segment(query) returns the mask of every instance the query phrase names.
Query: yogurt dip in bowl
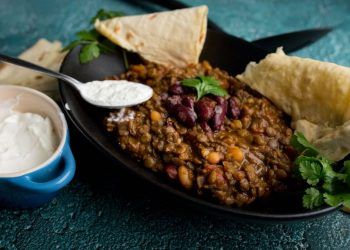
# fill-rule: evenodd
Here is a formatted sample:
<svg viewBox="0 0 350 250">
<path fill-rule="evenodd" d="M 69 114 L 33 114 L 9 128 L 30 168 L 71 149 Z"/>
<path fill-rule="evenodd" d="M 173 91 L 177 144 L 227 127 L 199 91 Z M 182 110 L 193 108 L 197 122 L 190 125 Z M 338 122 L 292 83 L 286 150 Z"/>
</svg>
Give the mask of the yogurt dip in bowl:
<svg viewBox="0 0 350 250">
<path fill-rule="evenodd" d="M 47 96 L 35 90 L 23 87 L 2 85 L 0 88 L 0 205 L 7 207 L 16 207 L 23 208 L 39 206 L 48 201 L 55 196 L 57 192 L 71 181 L 75 172 L 75 162 L 69 146 L 69 139 L 67 123 L 61 111 L 56 103 Z"/>
</svg>

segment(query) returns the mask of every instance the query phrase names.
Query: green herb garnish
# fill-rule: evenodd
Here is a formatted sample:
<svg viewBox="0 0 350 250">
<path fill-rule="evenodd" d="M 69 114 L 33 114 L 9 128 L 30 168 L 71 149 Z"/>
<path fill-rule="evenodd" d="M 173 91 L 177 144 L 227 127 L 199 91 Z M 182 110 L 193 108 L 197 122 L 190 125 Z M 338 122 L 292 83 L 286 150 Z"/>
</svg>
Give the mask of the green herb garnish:
<svg viewBox="0 0 350 250">
<path fill-rule="evenodd" d="M 305 189 L 305 193 L 303 197 L 303 205 L 305 208 L 312 209 L 320 206 L 324 204 L 324 199 L 322 193 L 317 189 L 313 187 L 312 187 Z"/>
<path fill-rule="evenodd" d="M 219 81 L 214 78 L 215 77 L 209 76 L 198 76 L 198 77 L 190 79 L 186 79 L 181 82 L 183 86 L 195 88 L 197 92 L 197 100 L 198 100 L 205 95 L 210 94 L 212 94 L 218 96 L 227 96 L 228 94 L 226 90 L 221 87 Z"/>
<path fill-rule="evenodd" d="M 325 203 L 331 206 L 337 206 L 342 205 L 346 208 L 350 208 L 350 161 L 346 161 L 343 163 L 343 167 L 338 170 L 336 164 L 322 156 L 319 152 L 305 137 L 302 133 L 297 132 L 292 136 L 291 144 L 300 154 L 297 158 L 294 163 L 296 167 L 296 175 L 305 181 L 310 187 L 307 188 L 303 197 L 303 207 L 310 209 L 317 208 Z"/>
<path fill-rule="evenodd" d="M 94 28 L 89 30 L 83 30 L 76 33 L 77 39 L 73 41 L 64 48 L 63 47 L 63 51 L 71 50 L 72 49 L 79 45 L 83 45 L 80 51 L 79 58 L 81 63 L 86 63 L 98 57 L 101 53 L 112 52 L 116 52 L 116 46 L 101 35 Z M 107 11 L 101 8 L 94 17 L 90 20 L 90 24 L 93 24 L 97 19 L 104 20 L 110 18 L 121 16 L 124 14 L 122 12 L 112 11 Z"/>
<path fill-rule="evenodd" d="M 116 17 L 124 16 L 124 14 L 123 12 L 115 11 L 109 11 L 102 9 L 100 9 L 95 16 L 91 19 L 90 23 L 93 24 L 94 24 L 97 19 L 102 20 L 104 20 Z"/>
</svg>

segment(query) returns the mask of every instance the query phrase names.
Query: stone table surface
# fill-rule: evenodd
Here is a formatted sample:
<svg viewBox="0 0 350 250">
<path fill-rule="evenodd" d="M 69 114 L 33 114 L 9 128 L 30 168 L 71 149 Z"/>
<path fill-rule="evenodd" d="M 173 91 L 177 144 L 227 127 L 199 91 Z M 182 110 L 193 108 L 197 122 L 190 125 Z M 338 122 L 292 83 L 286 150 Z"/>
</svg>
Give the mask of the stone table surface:
<svg viewBox="0 0 350 250">
<path fill-rule="evenodd" d="M 73 136 L 72 143 L 78 166 L 77 175 L 72 183 L 67 187 L 50 203 L 36 210 L 0 210 L 0 249 L 65 249 L 69 248 L 80 249 L 190 248 L 293 249 L 350 249 L 350 217 L 340 212 L 336 212 L 316 220 L 300 222 L 287 225 L 267 225 L 241 224 L 229 219 L 219 218 L 200 213 L 168 198 L 166 194 L 124 171 L 118 166 L 108 161 L 80 137 Z M 350 66 L 350 0 L 264 0 L 196 0 L 186 2 L 191 5 L 208 4 L 210 11 L 210 17 L 226 31 L 249 40 L 285 32 L 308 28 L 327 26 L 336 26 L 335 30 L 316 43 L 295 53 L 297 55 L 311 57 Z M 120 10 L 129 14 L 142 13 L 161 9 L 156 6 L 145 8 L 133 5 L 127 1 L 107 0 L 27 0 L 0 0 L 0 51 L 7 54 L 16 55 L 42 37 L 52 40 L 57 39 L 65 43 L 73 38 L 75 32 L 87 27 L 89 18 L 100 8 Z M 89 164 L 94 158 L 97 163 Z"/>
</svg>

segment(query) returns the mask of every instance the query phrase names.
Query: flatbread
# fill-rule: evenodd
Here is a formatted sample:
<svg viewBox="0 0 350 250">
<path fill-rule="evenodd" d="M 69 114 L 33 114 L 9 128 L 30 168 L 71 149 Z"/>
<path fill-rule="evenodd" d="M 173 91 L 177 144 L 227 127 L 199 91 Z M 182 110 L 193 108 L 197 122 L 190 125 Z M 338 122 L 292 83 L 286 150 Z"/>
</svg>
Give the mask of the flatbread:
<svg viewBox="0 0 350 250">
<path fill-rule="evenodd" d="M 276 53 L 269 54 L 267 57 L 258 63 L 252 62 L 248 64 L 244 73 L 237 76 L 238 79 L 246 83 L 251 87 L 270 99 L 276 105 L 289 115 L 295 120 L 305 119 L 316 124 L 330 126 L 332 127 L 341 125 L 350 119 L 350 68 L 327 62 L 322 62 L 306 58 L 285 55 L 282 49 L 278 49 Z"/>
<path fill-rule="evenodd" d="M 340 160 L 350 153 L 350 68 L 327 62 L 322 62 L 310 59 L 284 55 L 283 49 L 279 49 L 274 53 L 270 54 L 264 59 L 258 63 L 253 62 L 249 63 L 244 72 L 236 77 L 237 78 L 270 99 L 276 105 L 292 117 L 292 127 L 304 134 L 306 138 L 320 150 L 320 152 L 328 158 L 335 161 Z"/>
<path fill-rule="evenodd" d="M 208 10 L 207 6 L 196 7 L 155 13 L 143 15 L 118 17 L 102 21 L 96 19 L 95 26 L 97 31 L 114 43 L 124 48 L 129 51 L 135 52 L 142 56 L 146 60 L 167 66 L 184 67 L 188 65 L 197 63 L 205 41 L 207 28 L 207 20 Z"/>
<path fill-rule="evenodd" d="M 325 126 L 314 124 L 306 120 L 299 120 L 293 123 L 293 127 L 298 131 L 302 132 L 309 141 L 319 150 L 321 154 L 326 156 L 328 159 L 332 160 L 337 161 L 342 159 L 350 153 L 350 121 L 345 122 L 343 125 L 333 128 Z"/>
<path fill-rule="evenodd" d="M 45 75 L 38 72 L 27 69 L 13 65 L 7 64 L 0 64 L 0 85 L 18 85 L 36 89 L 48 95 L 54 99 L 58 101 L 58 83 L 56 79 Z M 56 71 L 58 71 L 66 53 L 61 53 L 62 47 L 61 43 L 57 41 L 51 42 L 45 39 L 40 39 L 31 47 L 22 53 L 19 58 L 39 65 L 50 69 Z"/>
</svg>

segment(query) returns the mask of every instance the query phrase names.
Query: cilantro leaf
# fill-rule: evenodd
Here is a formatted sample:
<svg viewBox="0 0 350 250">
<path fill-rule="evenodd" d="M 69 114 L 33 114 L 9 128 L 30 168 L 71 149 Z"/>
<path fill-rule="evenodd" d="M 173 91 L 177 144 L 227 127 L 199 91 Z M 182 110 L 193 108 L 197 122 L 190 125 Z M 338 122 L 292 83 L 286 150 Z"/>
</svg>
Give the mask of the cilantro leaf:
<svg viewBox="0 0 350 250">
<path fill-rule="evenodd" d="M 100 9 L 97 13 L 90 21 L 91 24 L 94 24 L 97 19 L 102 20 L 109 19 L 111 18 L 123 16 L 124 14 L 123 12 L 115 11 L 109 11 L 102 9 Z"/>
<path fill-rule="evenodd" d="M 307 140 L 302 133 L 297 132 L 293 135 L 291 143 L 294 148 L 302 154 L 297 157 L 294 163 L 296 167 L 295 170 L 296 175 L 307 182 L 311 187 L 307 188 L 303 197 L 303 205 L 305 208 L 312 209 L 325 203 L 331 206 L 336 206 L 343 205 L 345 208 L 350 209 L 350 195 L 349 191 L 350 183 L 350 161 L 345 161 L 341 170 L 339 172 L 334 166 L 334 162 L 321 155 L 317 149 L 309 142 Z"/>
<path fill-rule="evenodd" d="M 305 208 L 312 209 L 321 206 L 324 202 L 323 197 L 320 191 L 317 189 L 313 187 L 309 187 L 311 188 L 306 189 L 303 198 L 303 205 Z"/>
<path fill-rule="evenodd" d="M 343 205 L 347 208 L 350 208 L 350 193 L 342 193 L 333 195 L 331 194 L 326 193 L 322 196 L 324 196 L 324 200 L 328 205 L 332 206 L 336 206 Z"/>
<path fill-rule="evenodd" d="M 309 157 L 305 156 L 302 155 L 297 158 L 295 164 L 299 165 L 298 166 L 298 170 L 300 173 L 301 177 L 305 180 L 306 180 L 309 185 L 314 186 L 319 183 L 319 182 L 322 177 L 322 165 L 319 161 L 319 160 L 313 157 Z"/>
<path fill-rule="evenodd" d="M 87 41 L 97 41 L 99 36 L 98 32 L 94 29 L 88 31 L 87 30 L 83 30 L 76 33 L 76 35 L 80 40 Z"/>
<path fill-rule="evenodd" d="M 345 174 L 335 172 L 332 167 L 329 163 L 324 163 L 323 161 L 323 171 L 324 179 L 325 183 L 327 183 L 331 182 L 335 180 L 345 181 L 347 177 L 347 175 Z"/>
<path fill-rule="evenodd" d="M 79 53 L 80 62 L 82 63 L 86 63 L 96 58 L 100 55 L 100 50 L 97 44 L 95 43 L 90 43 L 92 44 L 85 45 L 81 50 L 80 55 Z"/>
<path fill-rule="evenodd" d="M 106 39 L 102 40 L 102 41 L 98 43 L 100 49 L 102 53 L 114 52 L 116 51 L 116 47 L 115 44 L 114 44 L 110 41 Z"/>
<path fill-rule="evenodd" d="M 343 165 L 343 169 L 340 171 L 346 175 L 346 176 L 344 180 L 350 188 L 350 161 L 348 160 L 349 161 L 344 161 Z"/>
<path fill-rule="evenodd" d="M 188 87 L 192 87 L 197 89 L 197 86 L 198 88 L 201 82 L 201 80 L 195 78 L 193 79 L 186 79 L 182 80 L 181 84 Z"/>
<path fill-rule="evenodd" d="M 214 78 L 215 77 L 209 76 L 198 76 L 198 77 L 190 79 L 186 79 L 181 82 L 183 86 L 195 88 L 197 92 L 197 100 L 198 100 L 205 95 L 210 94 L 212 94 L 218 96 L 227 96 L 228 94 L 226 90 L 221 87 L 219 81 Z"/>
<path fill-rule="evenodd" d="M 72 50 L 74 48 L 79 45 L 83 45 L 79 55 L 80 63 L 86 63 L 98 57 L 101 53 L 116 52 L 116 46 L 111 42 L 98 33 L 96 29 L 93 28 L 89 30 L 82 30 L 76 33 L 77 39 L 72 42 L 65 47 L 64 47 L 62 51 Z M 124 15 L 122 12 L 116 11 L 109 11 L 102 9 L 100 9 L 95 16 L 91 19 L 90 24 L 94 23 L 96 19 L 104 20 L 106 19 Z M 126 59 L 125 53 L 124 51 L 123 58 L 127 67 L 128 63 Z"/>
<path fill-rule="evenodd" d="M 76 40 L 72 42 L 66 46 L 62 49 L 62 53 L 64 51 L 66 51 L 70 50 L 83 43 L 85 42 L 78 40 Z"/>
<path fill-rule="evenodd" d="M 206 82 L 211 85 L 217 85 L 219 84 L 217 80 L 214 77 L 210 76 L 206 76 L 202 75 L 197 77 L 203 82 Z"/>
<path fill-rule="evenodd" d="M 344 185 L 344 182 L 336 179 L 332 179 L 331 181 L 324 182 L 322 186 L 322 188 L 326 193 L 335 194 L 341 193 L 349 191 L 349 189 L 347 185 Z"/>
<path fill-rule="evenodd" d="M 318 150 L 309 142 L 301 132 L 296 131 L 292 137 L 291 141 L 291 145 L 292 145 L 294 149 L 296 149 L 299 153 L 303 153 L 303 155 L 311 156 L 315 156 L 319 154 Z"/>
</svg>

